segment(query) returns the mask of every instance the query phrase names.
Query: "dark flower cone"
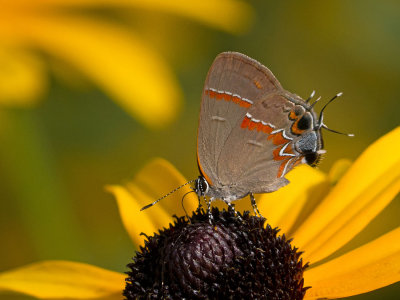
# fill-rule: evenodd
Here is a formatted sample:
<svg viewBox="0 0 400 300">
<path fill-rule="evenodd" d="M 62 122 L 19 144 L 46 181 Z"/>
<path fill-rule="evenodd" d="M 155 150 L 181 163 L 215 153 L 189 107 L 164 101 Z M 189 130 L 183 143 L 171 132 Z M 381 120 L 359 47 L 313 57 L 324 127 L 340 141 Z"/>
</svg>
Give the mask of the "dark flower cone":
<svg viewBox="0 0 400 300">
<path fill-rule="evenodd" d="M 303 299 L 306 290 L 303 286 L 303 271 L 308 266 L 303 264 L 300 254 L 284 236 L 276 236 L 279 230 L 264 225 L 265 219 L 259 217 L 251 216 L 246 212 L 239 218 L 231 211 L 223 211 L 213 208 L 213 225 L 210 225 L 208 215 L 202 211 L 194 213 L 188 220 L 184 217 L 176 217 L 176 221 L 167 229 L 160 230 L 158 234 L 148 238 L 144 245 L 136 255 L 134 262 L 127 265 L 131 269 L 123 295 L 128 299 L 221 299 Z"/>
</svg>

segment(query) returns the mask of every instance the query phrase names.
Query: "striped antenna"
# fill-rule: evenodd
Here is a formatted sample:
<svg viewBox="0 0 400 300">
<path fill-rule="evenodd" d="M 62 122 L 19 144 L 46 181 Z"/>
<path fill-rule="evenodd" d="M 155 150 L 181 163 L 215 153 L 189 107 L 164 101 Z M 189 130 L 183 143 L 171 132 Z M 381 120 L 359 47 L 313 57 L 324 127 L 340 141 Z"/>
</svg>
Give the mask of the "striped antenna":
<svg viewBox="0 0 400 300">
<path fill-rule="evenodd" d="M 183 187 L 197 180 L 195 179 L 193 179 L 178 187 L 173 190 L 160 198 L 153 202 L 141 208 L 140 211 L 142 211 L 151 207 L 157 203 L 161 200 L 167 197 Z"/>
<path fill-rule="evenodd" d="M 342 94 L 344 93 L 340 92 L 330 99 L 323 107 L 320 112 L 317 129 L 318 128 L 319 129 L 323 128 L 334 133 L 345 135 L 350 137 L 354 137 L 354 134 L 343 133 L 329 128 L 328 127 L 327 125 L 323 123 L 324 116 L 323 113 L 327 106 L 338 97 L 342 96 Z"/>
</svg>

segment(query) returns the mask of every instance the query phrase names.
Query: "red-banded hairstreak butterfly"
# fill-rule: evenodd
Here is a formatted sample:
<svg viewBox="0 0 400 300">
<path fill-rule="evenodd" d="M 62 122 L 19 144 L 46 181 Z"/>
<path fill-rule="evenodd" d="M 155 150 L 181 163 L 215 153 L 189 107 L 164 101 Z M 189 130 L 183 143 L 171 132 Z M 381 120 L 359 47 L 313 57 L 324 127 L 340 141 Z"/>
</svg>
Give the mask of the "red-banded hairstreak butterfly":
<svg viewBox="0 0 400 300">
<path fill-rule="evenodd" d="M 253 194 L 273 192 L 290 183 L 284 176 L 297 165 L 304 163 L 315 166 L 324 152 L 321 131 L 322 127 L 335 133 L 323 123 L 323 111 L 340 93 L 334 96 L 322 109 L 318 118 L 312 107 L 319 99 L 310 104 L 314 91 L 306 101 L 294 94 L 284 90 L 270 70 L 255 60 L 237 52 L 225 52 L 217 56 L 208 73 L 203 91 L 197 141 L 197 161 L 201 176 L 185 184 L 195 182 L 194 190 L 199 197 L 208 197 L 208 212 L 210 208 L 210 202 L 218 198 L 231 206 L 231 202 L 249 195 L 255 212 L 259 214 Z M 147 209 L 179 188 L 143 208 Z"/>
</svg>

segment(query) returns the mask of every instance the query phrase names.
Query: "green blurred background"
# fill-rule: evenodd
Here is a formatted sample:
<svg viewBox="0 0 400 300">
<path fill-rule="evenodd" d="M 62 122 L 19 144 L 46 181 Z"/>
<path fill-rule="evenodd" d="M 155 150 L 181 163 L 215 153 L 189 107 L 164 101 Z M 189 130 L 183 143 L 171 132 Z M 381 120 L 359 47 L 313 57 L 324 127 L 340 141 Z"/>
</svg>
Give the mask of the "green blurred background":
<svg viewBox="0 0 400 300">
<path fill-rule="evenodd" d="M 118 106 L 111 96 L 73 66 L 44 51 L 36 48 L 46 69 L 47 88 L 36 104 L 29 107 L 17 107 L 9 104 L 0 106 L 0 183 L 1 195 L 0 224 L 0 271 L 6 270 L 44 259 L 59 259 L 85 262 L 117 271 L 124 271 L 135 249 L 124 230 L 113 197 L 104 190 L 105 184 L 118 184 L 130 179 L 147 162 L 157 156 L 168 159 L 188 178 L 195 178 L 198 174 L 196 162 L 196 135 L 201 94 L 206 74 L 217 53 L 230 50 L 242 52 L 260 61 L 271 69 L 285 88 L 305 98 L 315 89 L 325 102 L 341 90 L 345 94 L 327 109 L 325 121 L 332 129 L 356 134 L 354 139 L 325 131 L 324 138 L 328 154 L 320 166 L 321 170 L 328 171 L 334 161 L 340 158 L 354 159 L 372 142 L 399 124 L 400 101 L 400 1 L 377 1 L 368 0 L 340 1 L 260 1 L 247 2 L 250 9 L 246 11 L 249 22 L 238 20 L 242 25 L 225 30 L 190 17 L 147 7 L 77 9 L 81 15 L 97 16 L 124 27 L 142 39 L 169 64 L 179 83 L 184 102 L 173 119 L 159 129 L 150 128 Z M 369 240 L 399 225 L 400 206 L 398 197 L 357 239 Z M 350 299 L 399 299 L 400 284 L 395 285 Z M 31 299 L 27 297 L 0 294 L 0 299 Z M 209 11 L 214 18 L 219 18 L 230 10 Z M 135 89 L 135 77 L 139 74 L 132 74 L 132 85 Z M 397 149 L 388 149 L 386 156 Z M 157 82 L 151 84 L 157 89 Z"/>
</svg>

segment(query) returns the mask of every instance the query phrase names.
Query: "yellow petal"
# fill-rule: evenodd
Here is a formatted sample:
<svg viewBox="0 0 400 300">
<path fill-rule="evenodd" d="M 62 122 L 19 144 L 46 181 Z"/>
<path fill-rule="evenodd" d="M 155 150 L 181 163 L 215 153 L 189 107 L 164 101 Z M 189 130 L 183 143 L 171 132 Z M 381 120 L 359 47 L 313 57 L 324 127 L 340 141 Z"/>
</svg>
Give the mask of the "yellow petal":
<svg viewBox="0 0 400 300">
<path fill-rule="evenodd" d="M 394 283 L 400 281 L 400 242 L 400 227 L 369 243 L 346 254 L 319 266 L 305 271 L 304 276 L 305 282 L 305 286 L 313 286 L 306 292 L 305 299 L 330 299 L 341 298 L 368 292 Z"/>
<path fill-rule="evenodd" d="M 291 183 L 275 192 L 260 195 L 258 205 L 260 211 L 263 216 L 267 218 L 267 222 L 273 227 L 277 226 L 283 230 L 281 231 L 289 234 L 293 226 L 297 226 L 298 222 L 296 220 L 299 218 L 304 219 L 318 202 L 322 195 L 326 194 L 329 189 L 329 183 L 326 175 L 318 170 L 305 165 L 301 165 L 290 172 L 287 177 Z"/>
<path fill-rule="evenodd" d="M 151 47 L 147 46 L 145 42 L 121 27 L 97 21 L 90 21 L 83 18 L 54 16 L 47 14 L 39 14 L 32 16 L 32 14 L 21 14 L 14 20 L 13 29 L 16 35 L 21 36 L 34 45 L 43 49 L 52 55 L 70 63 L 89 77 L 106 91 L 119 104 L 128 112 L 150 127 L 161 127 L 175 117 L 180 105 L 181 97 L 180 89 L 171 69 L 166 63 Z"/>
<path fill-rule="evenodd" d="M 161 158 L 156 158 L 149 163 L 141 170 L 137 173 L 132 183 L 133 185 L 138 187 L 141 191 L 149 197 L 151 201 L 147 202 L 141 202 L 145 205 L 158 199 L 188 182 L 188 180 L 169 162 Z M 196 195 L 193 191 L 190 186 L 193 186 L 193 182 L 184 186 L 173 193 L 161 201 L 156 205 L 161 207 L 169 214 L 183 215 L 184 211 L 181 204 L 181 200 L 186 193 L 191 192 L 185 196 L 183 205 L 188 213 L 196 209 L 198 205 L 198 200 Z M 145 211 L 151 213 L 152 207 Z M 129 188 L 131 188 L 132 184 L 129 184 Z"/>
<path fill-rule="evenodd" d="M 143 211 L 139 210 L 144 206 L 154 201 L 187 182 L 183 176 L 168 162 L 160 158 L 154 160 L 148 164 L 137 174 L 132 182 L 128 183 L 125 187 L 119 186 L 111 186 L 107 188 L 115 195 L 117 200 L 121 217 L 125 227 L 134 242 L 139 245 L 143 245 L 143 237 L 140 235 L 141 231 L 150 236 L 160 228 L 167 227 L 169 223 L 173 221 L 172 216 L 175 214 L 179 216 L 184 215 L 184 211 L 181 205 L 182 198 L 186 193 L 191 191 L 190 186 L 186 185 L 174 193 L 162 200 L 157 204 Z M 188 213 L 196 209 L 198 201 L 194 193 L 191 193 L 186 196 L 183 204 Z"/>
<path fill-rule="evenodd" d="M 400 146 L 400 128 L 397 128 L 374 143 L 361 155 L 323 201 L 294 234 L 295 238 L 294 243 L 306 251 L 304 255 L 305 259 L 315 262 L 334 252 L 346 243 L 366 226 L 384 207 L 388 205 L 399 190 L 400 182 L 400 151 L 392 151 L 387 156 L 387 149 L 395 149 Z"/>
<path fill-rule="evenodd" d="M 337 183 L 340 179 L 347 171 L 351 166 L 352 162 L 351 160 L 347 159 L 341 159 L 337 160 L 329 171 L 329 173 L 328 175 L 330 180 L 333 185 Z"/>
<path fill-rule="evenodd" d="M 334 230 L 325 231 L 315 239 L 304 255 L 304 258 L 313 262 L 321 260 L 334 252 L 351 240 L 359 232 L 368 225 L 370 221 L 390 203 L 400 191 L 400 173 L 393 180 L 391 174 L 387 174 L 387 176 L 384 176 L 375 182 L 375 186 L 381 186 L 377 193 L 373 194 L 372 195 L 369 189 L 359 196 L 353 203 L 357 203 L 369 198 L 372 200 L 367 203 L 363 204 L 364 206 L 360 208 L 356 206 L 348 207 L 348 209 L 338 216 L 333 223 L 338 224 L 344 224 L 340 227 L 338 226 L 336 231 Z M 400 168 L 400 163 L 391 169 L 388 173 L 398 172 Z M 324 245 L 321 247 L 315 246 L 314 252 L 312 250 L 313 242 L 316 245 Z"/>
<path fill-rule="evenodd" d="M 0 291 L 12 291 L 27 294 L 41 299 L 50 298 L 62 298 L 83 299 L 104 297 L 117 293 L 121 294 L 124 288 L 126 275 L 86 264 L 74 262 L 62 261 L 43 261 L 5 272 L 0 273 Z"/>
<path fill-rule="evenodd" d="M 105 0 L 101 1 L 97 0 L 42 0 L 38 2 L 28 1 L 24 5 L 31 5 L 35 2 L 35 6 L 43 6 L 47 7 L 52 6 L 89 6 L 105 7 L 136 8 L 142 8 L 155 11 L 160 11 L 190 18 L 214 27 L 234 33 L 242 32 L 248 28 L 253 17 L 253 11 L 247 3 L 243 1 L 233 0 L 194 0 L 190 1 L 180 0 L 169 1 L 159 0 Z"/>
<path fill-rule="evenodd" d="M 117 201 L 118 206 L 121 219 L 126 230 L 134 243 L 143 247 L 144 237 L 139 234 L 143 233 L 151 235 L 158 230 L 157 226 L 153 222 L 149 215 L 139 210 L 143 207 L 140 203 L 125 187 L 115 185 L 113 186 L 106 186 L 107 190 L 111 192 L 115 197 Z M 162 210 L 157 212 L 162 215 L 163 214 Z M 162 216 L 163 220 L 167 218 L 166 214 L 165 216 Z"/>
<path fill-rule="evenodd" d="M 30 107 L 36 105 L 40 99 L 47 85 L 46 78 L 48 74 L 45 74 L 43 65 L 32 53 L 11 47 L 6 47 L 0 44 L 0 104 L 5 106 L 26 107 Z"/>
</svg>

